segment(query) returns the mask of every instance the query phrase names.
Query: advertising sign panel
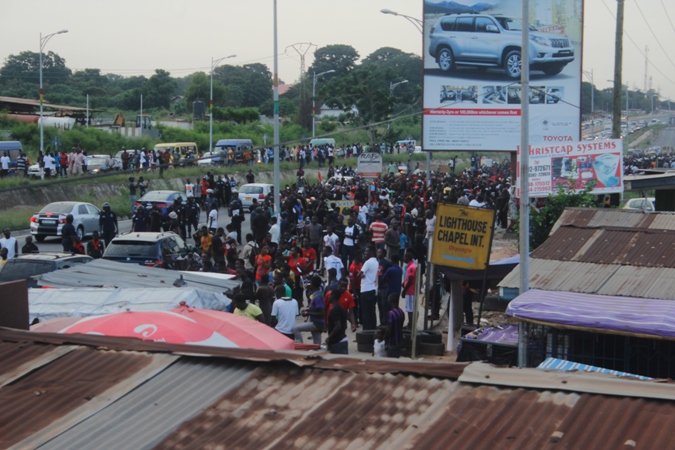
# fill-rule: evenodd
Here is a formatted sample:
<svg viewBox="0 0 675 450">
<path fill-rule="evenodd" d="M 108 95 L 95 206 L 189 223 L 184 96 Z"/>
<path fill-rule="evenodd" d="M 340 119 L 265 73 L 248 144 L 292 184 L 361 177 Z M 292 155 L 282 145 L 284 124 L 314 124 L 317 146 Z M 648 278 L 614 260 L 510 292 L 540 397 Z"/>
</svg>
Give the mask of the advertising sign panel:
<svg viewBox="0 0 675 450">
<path fill-rule="evenodd" d="M 486 1 L 458 0 L 451 2 L 436 0 L 424 0 L 424 33 L 423 150 L 515 151 L 520 142 L 521 101 L 528 101 L 530 105 L 530 142 L 570 142 L 580 140 L 580 123 L 582 24 L 582 0 L 539 0 L 530 3 L 530 92 L 522 92 L 520 81 L 521 37 L 521 0 Z"/>
<path fill-rule="evenodd" d="M 596 184 L 591 192 L 596 195 L 623 192 L 623 155 L 622 140 L 618 139 L 587 141 L 560 144 L 548 144 L 530 145 L 529 160 L 529 197 L 546 197 L 557 191 L 558 185 L 577 191 L 585 189 L 591 181 Z M 518 150 L 517 174 L 520 174 L 520 150 Z M 519 187 L 516 190 L 516 196 L 520 197 Z M 518 180 L 516 186 L 520 185 Z"/>
<path fill-rule="evenodd" d="M 486 269 L 489 259 L 492 237 L 495 211 L 491 209 L 477 208 L 453 204 L 439 204 L 436 213 L 436 221 L 433 236 L 433 242 L 431 248 L 431 263 L 440 265 L 471 270 L 482 270 Z"/>
<path fill-rule="evenodd" d="M 357 169 L 360 176 L 365 177 L 371 177 L 378 178 L 382 172 L 383 168 L 383 163 L 382 156 L 378 153 L 361 153 L 358 157 L 358 162 Z"/>
</svg>

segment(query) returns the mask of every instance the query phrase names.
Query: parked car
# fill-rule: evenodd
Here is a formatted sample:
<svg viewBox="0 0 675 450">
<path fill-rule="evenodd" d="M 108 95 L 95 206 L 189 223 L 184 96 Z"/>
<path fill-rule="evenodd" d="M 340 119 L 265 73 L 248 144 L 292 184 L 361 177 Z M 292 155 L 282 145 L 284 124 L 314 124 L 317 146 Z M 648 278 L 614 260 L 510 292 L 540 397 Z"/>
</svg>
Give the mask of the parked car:
<svg viewBox="0 0 675 450">
<path fill-rule="evenodd" d="M 273 185 L 264 183 L 253 183 L 249 184 L 246 184 L 238 188 L 239 197 L 245 210 L 246 209 L 250 209 L 253 204 L 254 197 L 259 202 L 263 201 L 268 194 L 273 190 Z"/>
<path fill-rule="evenodd" d="M 27 171 L 27 175 L 28 177 L 41 178 L 43 174 L 43 169 L 39 167 L 39 163 L 37 163 L 30 165 Z"/>
<path fill-rule="evenodd" d="M 624 209 L 635 210 L 639 210 L 643 211 L 652 212 L 656 211 L 655 198 L 651 197 L 646 198 L 634 198 L 627 201 L 623 208 Z"/>
<path fill-rule="evenodd" d="M 205 152 L 197 162 L 198 166 L 220 165 L 224 163 L 227 159 L 227 155 L 220 152 Z"/>
<path fill-rule="evenodd" d="M 87 171 L 93 173 L 99 173 L 106 172 L 112 170 L 120 170 L 122 166 L 121 160 L 117 161 L 109 155 L 92 155 L 88 157 Z"/>
<path fill-rule="evenodd" d="M 72 267 L 76 265 L 87 263 L 93 260 L 92 257 L 84 255 L 76 255 L 68 253 L 43 253 L 39 254 L 27 254 L 8 259 L 0 269 L 0 283 L 20 280 L 24 279 L 28 280 L 29 287 L 37 287 L 37 276 L 42 274 Z"/>
<path fill-rule="evenodd" d="M 189 256 L 189 250 L 181 237 L 173 232 L 158 233 L 154 232 L 134 232 L 114 238 L 108 245 L 103 255 L 103 259 L 126 263 L 134 263 L 151 267 L 158 267 L 179 270 L 186 270 Z"/>
<path fill-rule="evenodd" d="M 457 66 L 470 66 L 485 70 L 492 67 L 503 69 L 509 79 L 519 79 L 521 71 L 521 44 L 522 24 L 519 19 L 486 14 L 463 14 L 450 14 L 439 18 L 435 25 L 431 28 L 430 35 L 429 53 L 434 58 L 442 71 L 450 72 Z M 549 75 L 558 75 L 565 66 L 574 60 L 574 48 L 570 39 L 567 35 L 540 32 L 530 26 L 530 70 L 542 70 Z"/>
<path fill-rule="evenodd" d="M 187 197 L 185 193 L 179 191 L 165 190 L 159 190 L 155 191 L 150 191 L 135 202 L 135 209 L 142 204 L 149 211 L 153 205 L 157 205 L 165 217 L 172 211 L 172 209 L 175 199 L 180 198 L 182 203 L 187 203 Z"/>
<path fill-rule="evenodd" d="M 74 219 L 73 224 L 79 237 L 83 239 L 94 231 L 99 231 L 99 222 L 100 210 L 95 206 L 89 203 L 79 202 L 53 202 L 44 207 L 37 213 L 32 216 L 30 220 L 30 230 L 32 234 L 38 242 L 42 242 L 47 236 L 60 236 L 62 227 L 66 222 L 66 216 L 71 213 Z"/>
</svg>

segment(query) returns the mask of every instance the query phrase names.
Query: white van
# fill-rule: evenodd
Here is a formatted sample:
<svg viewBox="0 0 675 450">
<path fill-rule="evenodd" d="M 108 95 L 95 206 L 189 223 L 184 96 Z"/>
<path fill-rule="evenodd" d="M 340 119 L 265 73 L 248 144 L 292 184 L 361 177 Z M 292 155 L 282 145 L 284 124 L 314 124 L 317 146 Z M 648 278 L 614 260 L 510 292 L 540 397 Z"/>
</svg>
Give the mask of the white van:
<svg viewBox="0 0 675 450">
<path fill-rule="evenodd" d="M 318 146 L 329 145 L 335 148 L 335 139 L 333 138 L 316 138 L 311 140 L 310 140 L 309 144 L 313 147 Z"/>
</svg>

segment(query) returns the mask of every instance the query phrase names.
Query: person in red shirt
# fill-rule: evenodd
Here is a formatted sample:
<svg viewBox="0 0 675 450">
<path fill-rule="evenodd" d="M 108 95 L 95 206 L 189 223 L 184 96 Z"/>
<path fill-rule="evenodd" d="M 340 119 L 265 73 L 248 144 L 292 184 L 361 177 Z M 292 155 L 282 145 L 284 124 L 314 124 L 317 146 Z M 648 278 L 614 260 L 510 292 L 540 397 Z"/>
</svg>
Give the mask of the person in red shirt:
<svg viewBox="0 0 675 450">
<path fill-rule="evenodd" d="M 308 262 L 303 270 L 304 274 L 308 274 L 314 271 L 315 263 L 317 259 L 317 255 L 315 250 L 311 247 L 309 238 L 305 237 L 303 240 L 302 257 Z"/>
<path fill-rule="evenodd" d="M 355 307 L 354 297 L 347 291 L 348 281 L 346 278 L 342 278 L 338 283 L 337 292 L 341 294 L 338 302 L 348 313 L 351 326 L 352 332 L 356 332 L 356 324 L 354 311 Z M 332 307 L 330 301 L 330 296 L 332 291 L 328 291 L 325 296 L 326 308 L 326 319 L 327 321 Z"/>
<path fill-rule="evenodd" d="M 355 303 L 354 316 L 357 321 L 353 323 L 357 325 L 361 323 L 360 312 L 358 308 L 359 304 L 359 295 L 361 287 L 361 279 L 357 276 L 363 265 L 363 260 L 361 252 L 356 252 L 354 260 L 349 267 L 348 273 L 349 283 L 349 292 L 353 295 Z"/>
<path fill-rule="evenodd" d="M 261 253 L 255 257 L 256 273 L 256 281 L 258 282 L 264 278 L 262 277 L 267 277 L 271 267 L 272 258 L 269 254 L 269 247 L 263 246 L 261 249 Z"/>
<path fill-rule="evenodd" d="M 293 296 L 298 302 L 300 307 L 302 307 L 303 301 L 303 291 L 302 276 L 306 276 L 309 274 L 305 270 L 308 261 L 300 255 L 302 255 L 302 251 L 299 247 L 295 246 L 291 248 L 290 253 L 287 258 L 288 264 L 289 267 L 295 276 L 295 286 L 292 286 Z"/>
<path fill-rule="evenodd" d="M 207 178 L 206 176 L 201 180 L 200 185 L 200 202 L 202 207 L 205 207 L 205 202 L 207 195 L 207 191 L 209 188 L 209 183 Z"/>
</svg>

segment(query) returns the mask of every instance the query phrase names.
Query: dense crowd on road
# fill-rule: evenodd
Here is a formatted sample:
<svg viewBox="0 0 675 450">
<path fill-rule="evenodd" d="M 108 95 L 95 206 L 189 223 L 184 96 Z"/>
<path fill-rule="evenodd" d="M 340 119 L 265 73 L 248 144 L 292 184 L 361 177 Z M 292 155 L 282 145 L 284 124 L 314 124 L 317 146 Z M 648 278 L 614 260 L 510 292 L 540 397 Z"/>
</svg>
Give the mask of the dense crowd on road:
<svg viewBox="0 0 675 450">
<path fill-rule="evenodd" d="M 172 231 L 195 243 L 195 253 L 190 259 L 188 270 L 232 274 L 240 282 L 233 304 L 233 311 L 273 326 L 282 333 L 302 342 L 302 332 L 311 332 L 315 343 L 320 343 L 322 331 L 328 330 L 327 344 L 333 352 L 345 351 L 347 323 L 354 329 L 372 330 L 383 325 L 390 356 L 400 355 L 401 333 L 405 322 L 410 326 L 414 297 L 416 266 L 424 273 L 428 242 L 434 226 L 436 205 L 440 202 L 453 203 L 497 209 L 498 226 L 508 229 L 514 219 L 515 203 L 511 196 L 508 166 L 479 167 L 477 163 L 462 173 L 436 173 L 428 186 L 422 174 L 391 172 L 376 180 L 367 180 L 355 175 L 354 168 L 330 166 L 330 180 L 311 184 L 304 182 L 302 167 L 298 171 L 298 183 L 284 186 L 280 195 L 281 208 L 278 216 L 273 209 L 275 194 L 273 190 L 262 199 L 254 199 L 248 216 L 230 177 L 210 173 L 196 184 L 189 180 L 185 181 L 186 205 L 177 200 L 163 220 L 160 212 L 138 208 L 132 218 L 135 231 Z M 294 319 L 297 314 L 306 315 L 307 322 L 297 327 Z M 242 237 L 242 222 L 250 221 L 250 233 Z M 206 212 L 206 223 L 198 223 L 200 210 Z M 253 184 L 256 175 L 249 171 L 245 180 Z M 431 314 L 438 314 L 437 306 Z"/>
</svg>

